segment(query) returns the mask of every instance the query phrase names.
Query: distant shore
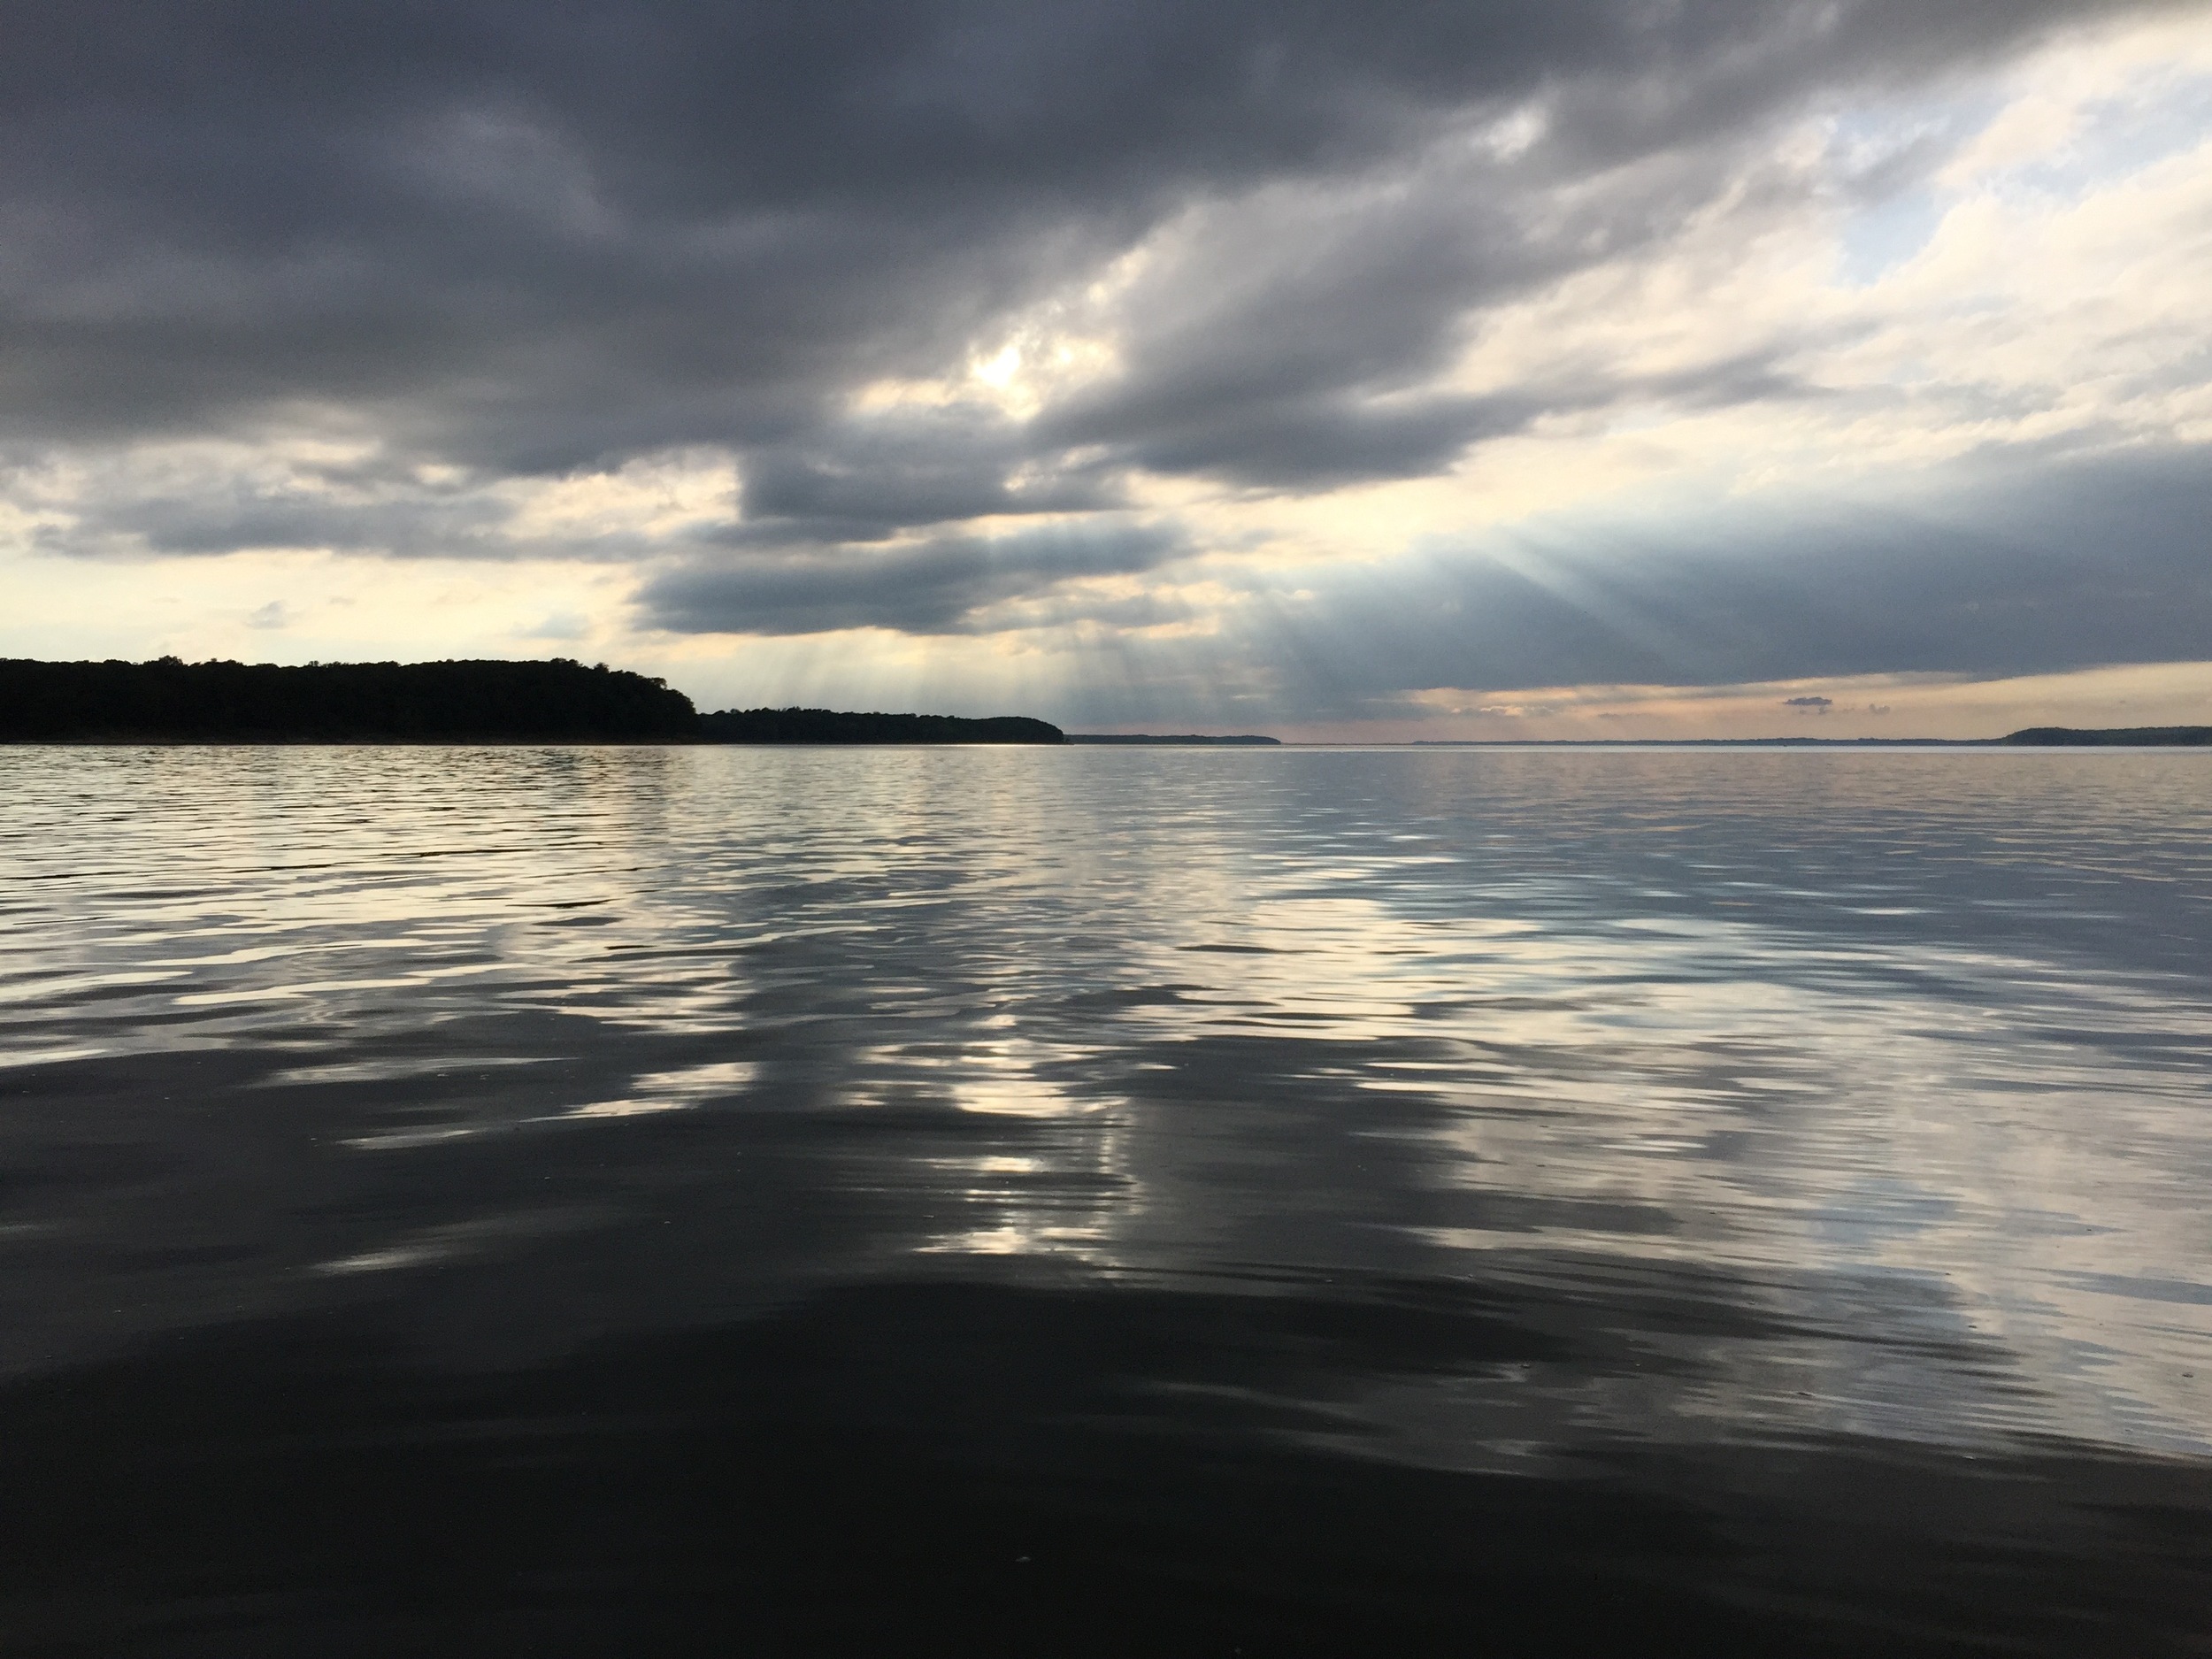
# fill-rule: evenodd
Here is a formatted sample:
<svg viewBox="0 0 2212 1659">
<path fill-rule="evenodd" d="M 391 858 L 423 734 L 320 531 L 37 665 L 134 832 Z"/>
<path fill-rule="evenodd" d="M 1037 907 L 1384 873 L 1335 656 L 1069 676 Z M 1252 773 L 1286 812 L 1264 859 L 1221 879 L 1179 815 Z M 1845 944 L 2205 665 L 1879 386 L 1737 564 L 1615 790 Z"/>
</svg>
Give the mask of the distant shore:
<svg viewBox="0 0 2212 1659">
<path fill-rule="evenodd" d="M 699 740 L 710 743 L 867 745 L 880 744 L 1062 744 L 1070 741 L 1061 729 L 1042 720 L 1016 716 L 974 718 L 909 713 L 847 712 L 797 708 L 720 711 L 698 717 Z"/>
<path fill-rule="evenodd" d="M 1577 747 L 1824 749 L 1914 748 L 1997 749 L 2001 748 L 2118 748 L 2212 747 L 2212 726 L 2196 726 L 2112 728 L 2030 727 L 1999 737 L 1978 739 L 1790 736 L 1754 738 L 1517 739 L 1416 740 L 1403 746 L 1421 748 L 1548 748 Z"/>
<path fill-rule="evenodd" d="M 1048 722 L 1016 716 L 979 718 L 925 714 L 849 713 L 797 708 L 699 712 L 687 696 L 658 679 L 562 658 L 281 665 L 217 661 L 192 664 L 169 657 L 145 663 L 0 660 L 0 742 L 299 745 L 368 743 L 445 745 L 492 743 L 696 744 L 1064 743 L 1066 736 Z"/>
<path fill-rule="evenodd" d="M 658 679 L 562 658 L 277 665 L 163 658 L 145 663 L 0 659 L 0 743 L 272 744 L 404 743 L 438 745 L 532 742 L 568 743 L 809 745 L 1001 744 L 1113 747 L 1277 748 L 1283 740 L 1265 734 L 1069 733 L 1034 717 L 840 711 L 795 707 L 699 712 L 687 696 Z M 2031 727 L 1988 739 L 1788 736 L 1757 738 L 1419 740 L 1386 748 L 2212 748 L 2212 725 L 2115 728 Z"/>
<path fill-rule="evenodd" d="M 1270 736 L 1253 734 L 1226 735 L 1171 734 L 1071 733 L 1066 740 L 1070 744 L 1103 746 L 1248 747 L 1280 747 L 1281 740 Z"/>
</svg>

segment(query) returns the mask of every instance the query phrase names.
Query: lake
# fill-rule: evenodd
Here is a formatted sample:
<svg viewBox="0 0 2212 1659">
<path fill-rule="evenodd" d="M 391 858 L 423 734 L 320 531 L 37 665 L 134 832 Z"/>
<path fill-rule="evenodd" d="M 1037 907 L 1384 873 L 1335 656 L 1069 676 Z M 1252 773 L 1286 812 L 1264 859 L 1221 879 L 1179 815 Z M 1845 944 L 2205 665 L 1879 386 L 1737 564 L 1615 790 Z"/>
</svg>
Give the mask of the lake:
<svg viewBox="0 0 2212 1659">
<path fill-rule="evenodd" d="M 0 1645 L 15 1653 L 1213 1652 L 2197 1652 L 2212 1569 L 2212 753 L 1984 750 L 0 748 Z"/>
</svg>

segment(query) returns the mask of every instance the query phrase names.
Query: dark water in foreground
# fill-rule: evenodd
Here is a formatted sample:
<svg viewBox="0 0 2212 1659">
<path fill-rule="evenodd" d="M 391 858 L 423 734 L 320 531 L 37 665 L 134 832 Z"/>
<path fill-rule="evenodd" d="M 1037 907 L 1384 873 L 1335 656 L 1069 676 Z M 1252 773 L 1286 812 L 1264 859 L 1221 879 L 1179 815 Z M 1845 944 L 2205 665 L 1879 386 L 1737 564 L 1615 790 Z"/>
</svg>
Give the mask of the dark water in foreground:
<svg viewBox="0 0 2212 1659">
<path fill-rule="evenodd" d="M 2212 754 L 2136 753 L 396 749 L 0 749 L 0 1640 L 9 1654 L 2203 1652 L 2212 1603 Z"/>
</svg>

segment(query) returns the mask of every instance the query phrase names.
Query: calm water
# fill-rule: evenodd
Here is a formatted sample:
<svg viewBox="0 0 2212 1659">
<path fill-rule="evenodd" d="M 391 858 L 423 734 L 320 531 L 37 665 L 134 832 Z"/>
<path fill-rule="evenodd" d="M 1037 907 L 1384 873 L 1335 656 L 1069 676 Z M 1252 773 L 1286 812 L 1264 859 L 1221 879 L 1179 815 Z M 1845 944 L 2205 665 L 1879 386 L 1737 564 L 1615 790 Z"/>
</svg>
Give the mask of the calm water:
<svg viewBox="0 0 2212 1659">
<path fill-rule="evenodd" d="M 1332 1651 L 1353 1630 L 1404 1650 L 1462 1650 L 1473 1609 L 1525 1651 L 1611 1650 L 1622 1629 L 1755 1646 L 2141 1652 L 2187 1647 L 2212 1588 L 2212 754 L 1962 752 L 15 749 L 0 750 L 0 1409 L 12 1518 L 0 1522 L 0 1631 L 22 1652 L 667 1651 L 732 1642 L 782 1653 L 955 1632 L 973 1650 Z"/>
</svg>

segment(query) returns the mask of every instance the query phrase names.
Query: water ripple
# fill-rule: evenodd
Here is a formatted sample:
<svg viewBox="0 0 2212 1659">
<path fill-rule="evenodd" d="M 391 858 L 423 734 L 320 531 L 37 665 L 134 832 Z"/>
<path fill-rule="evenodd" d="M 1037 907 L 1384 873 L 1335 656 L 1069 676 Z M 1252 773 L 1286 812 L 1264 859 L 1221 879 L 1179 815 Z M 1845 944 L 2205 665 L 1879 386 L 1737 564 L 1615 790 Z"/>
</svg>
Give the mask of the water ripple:
<svg viewBox="0 0 2212 1659">
<path fill-rule="evenodd" d="M 2194 754 L 105 749 L 0 750 L 0 1362 L 33 1370 L 210 1319 L 296 1310 L 385 1285 L 498 1340 L 558 1345 L 603 1329 L 710 1323 L 820 1285 L 963 1263 L 1243 1286 L 1278 1280 L 1515 1284 L 1627 1324 L 1647 1369 L 1534 1357 L 1507 1371 L 1373 1375 L 1328 1409 L 1413 1459 L 1456 1463 L 1590 1431 L 1695 1440 L 1856 1432 L 1966 1444 L 2041 1433 L 2162 1451 L 2212 1452 L 2212 1244 L 2200 1197 L 2212 1173 L 2212 774 Z"/>
</svg>

